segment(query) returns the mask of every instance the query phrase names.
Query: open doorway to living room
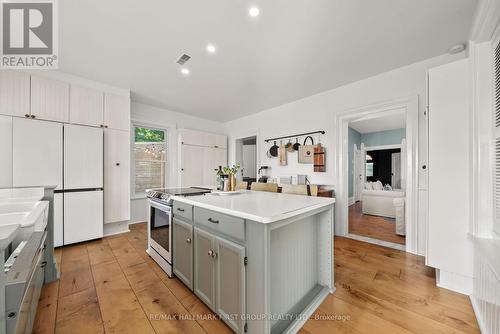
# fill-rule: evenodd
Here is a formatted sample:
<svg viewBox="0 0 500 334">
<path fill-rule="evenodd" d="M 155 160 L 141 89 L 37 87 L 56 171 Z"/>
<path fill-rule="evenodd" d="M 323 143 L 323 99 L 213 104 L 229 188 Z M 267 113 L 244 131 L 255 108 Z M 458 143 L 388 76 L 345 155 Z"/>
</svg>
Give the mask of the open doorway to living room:
<svg viewBox="0 0 500 334">
<path fill-rule="evenodd" d="M 406 232 L 404 208 L 405 201 L 406 153 L 406 112 L 402 111 L 379 117 L 349 121 L 348 126 L 348 170 L 347 177 L 349 201 L 348 216 L 348 233 L 361 239 L 399 249 L 403 249 L 406 242 Z"/>
</svg>

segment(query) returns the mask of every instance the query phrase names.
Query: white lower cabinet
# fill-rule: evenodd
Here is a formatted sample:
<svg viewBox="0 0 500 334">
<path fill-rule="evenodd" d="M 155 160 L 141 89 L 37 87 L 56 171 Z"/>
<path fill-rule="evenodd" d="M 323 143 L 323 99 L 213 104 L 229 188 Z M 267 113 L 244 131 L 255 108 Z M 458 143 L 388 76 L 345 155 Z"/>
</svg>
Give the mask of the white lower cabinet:
<svg viewBox="0 0 500 334">
<path fill-rule="evenodd" d="M 192 244 L 193 236 L 193 226 L 174 217 L 173 222 L 173 270 L 175 275 L 187 286 L 191 289 L 193 289 L 193 242 Z"/>
<path fill-rule="evenodd" d="M 63 246 L 64 242 L 63 237 L 64 233 L 63 224 L 63 193 L 55 193 L 54 196 L 54 213 L 53 217 L 54 221 L 54 246 L 56 247 Z"/>
<path fill-rule="evenodd" d="M 245 314 L 245 247 L 195 227 L 194 230 L 194 292 L 203 302 L 215 312 L 220 315 L 227 325 L 237 333 L 244 333 L 245 319 L 241 316 Z"/>
</svg>

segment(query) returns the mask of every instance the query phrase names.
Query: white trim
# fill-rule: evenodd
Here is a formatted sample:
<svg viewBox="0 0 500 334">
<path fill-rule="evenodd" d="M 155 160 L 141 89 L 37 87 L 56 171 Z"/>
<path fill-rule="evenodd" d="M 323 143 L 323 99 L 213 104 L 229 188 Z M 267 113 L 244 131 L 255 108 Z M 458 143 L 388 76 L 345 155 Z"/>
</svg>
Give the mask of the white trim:
<svg viewBox="0 0 500 334">
<path fill-rule="evenodd" d="M 371 146 L 367 146 L 365 147 L 365 151 L 383 150 L 394 149 L 400 149 L 402 148 L 402 144 L 393 144 L 391 145 L 385 145 Z"/>
<path fill-rule="evenodd" d="M 236 141 L 239 140 L 251 137 L 255 137 L 256 139 L 256 175 L 257 181 L 259 178 L 259 173 L 258 171 L 260 167 L 260 154 L 259 154 L 261 147 L 259 137 L 260 135 L 258 131 L 250 131 L 244 135 L 240 134 L 236 136 L 232 136 L 230 140 L 232 145 L 231 144 L 232 158 L 230 162 L 228 156 L 228 165 L 231 165 L 236 163 Z"/>
<path fill-rule="evenodd" d="M 386 241 L 381 240 L 363 236 L 350 233 L 349 233 L 344 237 L 349 238 L 355 240 L 361 241 L 380 246 L 398 250 L 403 251 L 405 251 L 405 245 L 403 245 Z"/>
<path fill-rule="evenodd" d="M 486 329 L 486 327 L 484 323 L 484 318 L 481 313 L 479 305 L 477 304 L 478 302 L 472 293 L 469 297 L 479 328 L 481 333 L 488 333 Z"/>
<path fill-rule="evenodd" d="M 348 234 L 348 151 L 348 122 L 362 118 L 370 118 L 376 116 L 384 116 L 393 114 L 395 110 L 406 109 L 406 147 L 407 153 L 406 168 L 406 206 L 405 219 L 407 224 L 406 247 L 406 251 L 413 253 L 418 254 L 418 239 L 426 236 L 418 236 L 417 205 L 418 153 L 418 95 L 395 100 L 352 109 L 343 112 L 336 117 L 336 127 L 338 136 L 337 141 L 342 144 L 337 146 L 337 178 L 339 185 L 337 189 L 336 222 L 336 235 L 344 236 Z"/>
<path fill-rule="evenodd" d="M 473 291 L 473 278 L 466 276 L 446 271 L 436 268 L 436 285 L 441 288 L 447 289 L 452 291 L 467 295 L 471 295 Z"/>
</svg>

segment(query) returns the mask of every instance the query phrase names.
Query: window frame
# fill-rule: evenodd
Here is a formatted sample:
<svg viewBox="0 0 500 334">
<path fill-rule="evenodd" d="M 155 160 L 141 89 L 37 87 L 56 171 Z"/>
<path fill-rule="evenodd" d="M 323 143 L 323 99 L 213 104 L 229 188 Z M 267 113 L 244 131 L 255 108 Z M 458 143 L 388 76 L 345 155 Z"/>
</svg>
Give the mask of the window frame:
<svg viewBox="0 0 500 334">
<path fill-rule="evenodd" d="M 150 124 L 141 122 L 132 121 L 131 124 L 130 136 L 131 136 L 130 144 L 131 164 L 130 163 L 131 177 L 130 176 L 131 183 L 130 190 L 131 199 L 146 199 L 146 193 L 144 192 L 136 193 L 135 188 L 135 156 L 134 152 L 135 144 L 135 128 L 139 127 L 143 128 L 147 128 L 152 130 L 163 131 L 165 134 L 165 147 L 166 151 L 165 172 L 165 178 L 164 183 L 166 187 L 170 175 L 171 157 L 170 150 L 171 146 L 170 133 L 170 128 Z"/>
</svg>

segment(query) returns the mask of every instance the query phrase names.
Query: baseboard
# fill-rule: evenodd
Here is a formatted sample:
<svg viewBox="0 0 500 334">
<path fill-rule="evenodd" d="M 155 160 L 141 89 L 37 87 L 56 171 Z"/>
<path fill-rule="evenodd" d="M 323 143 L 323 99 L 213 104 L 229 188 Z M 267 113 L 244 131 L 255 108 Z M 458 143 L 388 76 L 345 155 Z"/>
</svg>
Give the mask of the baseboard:
<svg viewBox="0 0 500 334">
<path fill-rule="evenodd" d="M 128 229 L 129 222 L 127 221 L 124 221 L 120 222 L 105 224 L 103 233 L 104 237 L 130 232 L 129 227 Z"/>
<path fill-rule="evenodd" d="M 436 269 L 436 285 L 439 287 L 470 296 L 472 294 L 473 286 L 473 278 L 459 274 L 454 273 L 438 269 Z"/>
<path fill-rule="evenodd" d="M 355 202 L 354 197 L 349 197 L 348 202 L 348 206 L 350 206 L 354 204 L 355 204 Z"/>
<path fill-rule="evenodd" d="M 147 223 L 146 221 L 138 221 L 134 222 L 129 222 L 128 224 L 129 226 L 132 225 L 136 224 Z"/>
<path fill-rule="evenodd" d="M 485 326 L 482 314 L 481 314 L 479 306 L 476 299 L 473 295 L 471 295 L 469 296 L 474 313 L 479 327 L 481 333 L 488 333 L 487 330 L 486 326 Z"/>
</svg>

